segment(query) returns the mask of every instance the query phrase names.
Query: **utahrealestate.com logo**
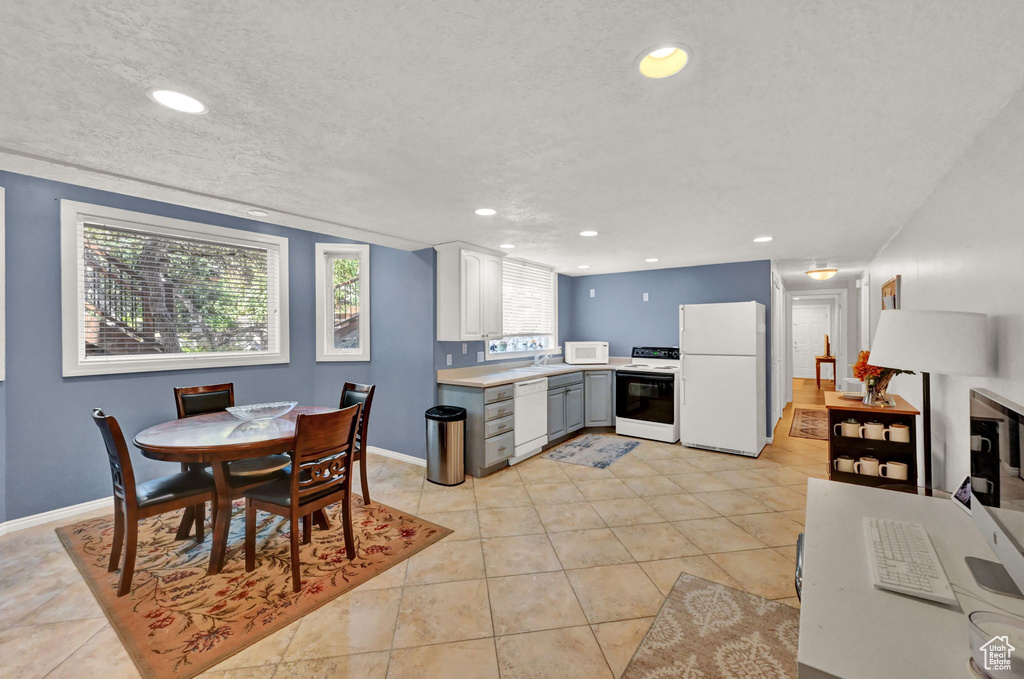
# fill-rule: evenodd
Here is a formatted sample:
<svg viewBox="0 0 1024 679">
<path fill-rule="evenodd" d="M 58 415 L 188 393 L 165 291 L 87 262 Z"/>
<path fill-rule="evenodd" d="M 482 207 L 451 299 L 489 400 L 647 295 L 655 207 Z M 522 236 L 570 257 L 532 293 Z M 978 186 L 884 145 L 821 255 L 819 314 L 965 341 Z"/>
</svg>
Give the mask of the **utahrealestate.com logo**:
<svg viewBox="0 0 1024 679">
<path fill-rule="evenodd" d="M 1011 653 L 1017 649 L 1010 644 L 1007 636 L 996 636 L 980 647 L 980 649 L 984 655 L 984 670 L 989 671 L 1009 671 L 1011 668 Z"/>
</svg>

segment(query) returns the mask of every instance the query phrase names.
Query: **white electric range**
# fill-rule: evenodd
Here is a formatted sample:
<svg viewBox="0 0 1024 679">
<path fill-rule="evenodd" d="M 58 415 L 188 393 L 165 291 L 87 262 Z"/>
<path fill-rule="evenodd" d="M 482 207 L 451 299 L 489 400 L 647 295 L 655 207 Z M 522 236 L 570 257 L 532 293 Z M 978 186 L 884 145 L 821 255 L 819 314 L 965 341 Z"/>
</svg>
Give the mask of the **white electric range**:
<svg viewBox="0 0 1024 679">
<path fill-rule="evenodd" d="M 631 354 L 632 362 L 616 368 L 615 389 L 616 433 L 624 435 L 673 443 L 679 441 L 678 404 L 680 389 L 680 355 L 678 347 L 634 347 Z"/>
</svg>

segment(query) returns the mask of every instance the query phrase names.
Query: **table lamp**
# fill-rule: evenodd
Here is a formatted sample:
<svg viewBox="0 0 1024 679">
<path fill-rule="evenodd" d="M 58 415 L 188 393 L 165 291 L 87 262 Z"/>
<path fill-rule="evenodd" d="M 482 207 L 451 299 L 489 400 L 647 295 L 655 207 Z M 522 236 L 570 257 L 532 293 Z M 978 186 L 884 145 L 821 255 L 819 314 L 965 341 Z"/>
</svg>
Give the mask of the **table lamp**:
<svg viewBox="0 0 1024 679">
<path fill-rule="evenodd" d="M 931 444 L 930 373 L 958 375 L 987 375 L 990 369 L 988 331 L 988 318 L 986 314 L 964 312 L 910 310 L 883 310 L 871 345 L 869 363 L 875 366 L 915 371 L 922 375 L 923 401 L 922 405 L 924 465 L 925 486 L 931 490 Z"/>
</svg>

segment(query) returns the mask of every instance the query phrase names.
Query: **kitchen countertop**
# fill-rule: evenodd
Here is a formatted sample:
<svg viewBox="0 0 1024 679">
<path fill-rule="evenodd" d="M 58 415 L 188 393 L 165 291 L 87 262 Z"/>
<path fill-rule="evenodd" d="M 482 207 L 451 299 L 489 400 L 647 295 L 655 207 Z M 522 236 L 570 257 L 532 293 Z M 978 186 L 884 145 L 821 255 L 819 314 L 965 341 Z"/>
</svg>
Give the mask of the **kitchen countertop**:
<svg viewBox="0 0 1024 679">
<path fill-rule="evenodd" d="M 532 361 L 511 362 L 502 364 L 436 370 L 436 379 L 439 384 L 484 388 L 574 372 L 580 371 L 613 370 L 632 361 L 630 358 L 612 357 L 607 364 L 581 365 L 573 365 L 562 363 L 551 363 L 534 371 Z"/>
</svg>

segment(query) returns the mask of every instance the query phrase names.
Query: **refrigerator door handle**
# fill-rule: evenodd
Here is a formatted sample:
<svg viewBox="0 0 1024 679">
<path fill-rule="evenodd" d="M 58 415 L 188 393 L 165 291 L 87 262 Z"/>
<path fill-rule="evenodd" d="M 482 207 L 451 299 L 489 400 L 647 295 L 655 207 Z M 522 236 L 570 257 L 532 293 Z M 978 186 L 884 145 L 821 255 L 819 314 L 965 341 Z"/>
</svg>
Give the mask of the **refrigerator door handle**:
<svg viewBox="0 0 1024 679">
<path fill-rule="evenodd" d="M 685 386 L 686 382 L 684 377 L 680 376 L 679 378 L 680 386 L 679 405 L 685 405 Z"/>
<path fill-rule="evenodd" d="M 685 330 L 685 305 L 680 305 L 680 331 Z"/>
</svg>

